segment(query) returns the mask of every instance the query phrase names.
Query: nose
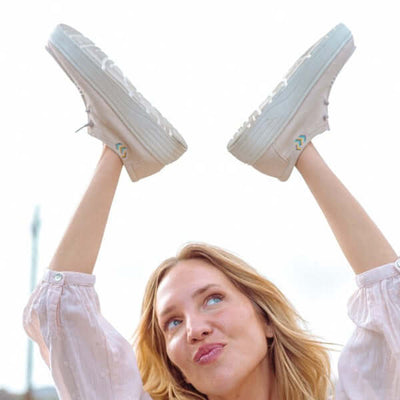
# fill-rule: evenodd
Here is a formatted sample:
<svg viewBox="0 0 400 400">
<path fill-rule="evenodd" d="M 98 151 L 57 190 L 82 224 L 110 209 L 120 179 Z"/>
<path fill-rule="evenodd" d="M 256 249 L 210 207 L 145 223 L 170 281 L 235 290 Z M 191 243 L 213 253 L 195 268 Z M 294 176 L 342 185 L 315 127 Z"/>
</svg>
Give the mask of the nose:
<svg viewBox="0 0 400 400">
<path fill-rule="evenodd" d="M 204 318 L 198 317 L 193 317 L 187 320 L 186 330 L 188 343 L 192 344 L 205 339 L 207 337 L 212 333 L 212 329 L 209 323 Z"/>
</svg>

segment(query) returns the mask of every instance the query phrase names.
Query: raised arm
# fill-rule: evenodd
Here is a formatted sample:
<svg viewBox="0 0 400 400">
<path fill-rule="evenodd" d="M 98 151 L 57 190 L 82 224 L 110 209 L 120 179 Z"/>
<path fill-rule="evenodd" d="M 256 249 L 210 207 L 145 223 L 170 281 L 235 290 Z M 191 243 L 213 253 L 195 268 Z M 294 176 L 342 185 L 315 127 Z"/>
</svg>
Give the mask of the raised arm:
<svg viewBox="0 0 400 400">
<path fill-rule="evenodd" d="M 119 156 L 105 145 L 95 171 L 94 175 L 56 251 L 49 266 L 51 270 L 80 272 L 91 274 L 93 271 L 100 247 L 111 206 L 117 186 L 123 164 Z"/>
<path fill-rule="evenodd" d="M 78 88 L 83 98 L 88 116 L 88 132 L 105 144 L 104 149 L 92 179 L 49 266 L 50 269 L 59 270 L 92 273 L 99 250 L 110 209 L 123 164 L 133 182 L 157 172 L 167 164 L 176 160 L 184 153 L 187 147 L 185 141 L 167 120 L 137 91 L 133 85 L 108 56 L 90 40 L 73 28 L 64 24 L 59 24 L 51 35 L 46 48 Z"/>
<path fill-rule="evenodd" d="M 378 266 L 396 261 L 397 256 L 394 250 L 378 228 L 361 206 L 326 164 L 312 143 L 306 146 L 297 161 L 296 166 L 311 191 L 324 214 L 341 248 L 355 273 L 359 274 Z"/>
<path fill-rule="evenodd" d="M 42 357 L 50 369 L 60 398 L 64 400 L 75 399 L 95 400 L 102 399 L 126 399 L 151 400 L 144 391 L 132 347 L 101 314 L 99 299 L 94 288 L 95 278 L 92 274 L 123 164 L 133 182 L 153 174 L 180 157 L 186 149 L 186 143 L 168 122 L 136 89 L 108 57 L 88 39 L 71 27 L 63 24 L 57 26 L 50 38 L 47 49 L 79 89 L 85 103 L 88 116 L 88 133 L 102 141 L 104 147 L 91 181 L 43 277 L 32 294 L 24 310 L 23 321 L 25 331 L 39 346 Z"/>
<path fill-rule="evenodd" d="M 311 142 L 313 138 L 329 129 L 328 118 L 329 97 L 332 86 L 341 70 L 355 50 L 354 40 L 351 31 L 343 24 L 338 24 L 320 39 L 299 58 L 273 93 L 253 114 L 228 144 L 228 150 L 237 158 L 264 173 L 284 181 L 288 179 L 295 165 L 313 194 L 326 217 L 340 246 L 356 274 L 360 273 L 396 260 L 396 254 L 382 234 L 360 205 L 353 197 L 325 163 Z"/>
<path fill-rule="evenodd" d="M 328 101 L 332 86 L 341 69 L 354 51 L 355 47 L 351 31 L 343 24 L 338 24 L 311 47 L 296 62 L 276 89 L 250 117 L 228 144 L 228 149 L 233 155 L 261 172 L 284 181 L 289 178 L 294 167 L 298 169 L 326 217 L 341 248 L 357 276 L 355 280 L 359 288 L 350 299 L 348 305 L 350 317 L 358 327 L 343 351 L 338 365 L 339 379 L 335 396 L 336 400 L 361 399 L 399 399 L 400 372 L 400 310 L 399 306 L 400 262 L 394 250 L 368 215 L 326 164 L 312 144 L 313 138 L 329 129 L 328 118 Z"/>
</svg>

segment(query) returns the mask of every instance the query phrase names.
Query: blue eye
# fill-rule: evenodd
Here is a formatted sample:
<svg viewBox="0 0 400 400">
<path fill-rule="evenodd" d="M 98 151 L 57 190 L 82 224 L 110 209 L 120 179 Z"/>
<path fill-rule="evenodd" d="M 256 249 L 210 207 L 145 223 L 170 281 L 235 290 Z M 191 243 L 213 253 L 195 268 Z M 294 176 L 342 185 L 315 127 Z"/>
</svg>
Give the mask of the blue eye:
<svg viewBox="0 0 400 400">
<path fill-rule="evenodd" d="M 181 323 L 181 321 L 177 319 L 173 319 L 168 322 L 167 321 L 166 327 L 168 330 L 171 329 L 175 328 L 177 326 Z"/>
<path fill-rule="evenodd" d="M 210 297 L 206 300 L 206 304 L 208 305 L 211 305 L 216 304 L 222 301 L 222 296 L 218 295 L 214 295 Z"/>
</svg>

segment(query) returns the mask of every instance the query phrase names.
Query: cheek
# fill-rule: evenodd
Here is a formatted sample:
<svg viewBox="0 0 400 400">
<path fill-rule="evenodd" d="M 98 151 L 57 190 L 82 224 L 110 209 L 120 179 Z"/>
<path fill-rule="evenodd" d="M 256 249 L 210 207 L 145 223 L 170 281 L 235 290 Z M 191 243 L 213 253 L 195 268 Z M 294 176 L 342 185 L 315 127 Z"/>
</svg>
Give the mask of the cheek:
<svg viewBox="0 0 400 400">
<path fill-rule="evenodd" d="M 236 308 L 235 312 L 223 315 L 221 315 L 219 320 L 224 329 L 224 333 L 231 337 L 239 340 L 241 344 L 248 346 L 249 342 L 259 346 L 264 345 L 264 341 L 266 344 L 266 324 L 260 317 L 252 307 L 244 306 Z"/>
<path fill-rule="evenodd" d="M 245 329 L 245 331 L 254 326 L 255 322 L 254 314 L 250 308 L 244 305 L 239 303 L 237 306 L 226 310 L 218 315 L 217 319 L 219 324 L 223 329 L 227 330 L 228 328 L 234 333 L 238 333 L 243 335 Z"/>
<path fill-rule="evenodd" d="M 185 349 L 184 344 L 181 338 L 177 335 L 167 341 L 166 346 L 166 348 L 167 354 L 172 363 L 173 363 L 180 369 L 184 368 L 185 356 Z"/>
</svg>

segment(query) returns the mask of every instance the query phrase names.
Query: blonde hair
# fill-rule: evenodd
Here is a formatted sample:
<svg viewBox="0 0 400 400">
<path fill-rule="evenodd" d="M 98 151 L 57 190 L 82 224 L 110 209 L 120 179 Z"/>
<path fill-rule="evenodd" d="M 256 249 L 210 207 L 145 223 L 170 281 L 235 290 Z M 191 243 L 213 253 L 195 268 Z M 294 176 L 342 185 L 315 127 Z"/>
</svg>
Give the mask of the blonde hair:
<svg viewBox="0 0 400 400">
<path fill-rule="evenodd" d="M 159 326 L 155 309 L 157 289 L 165 274 L 180 261 L 199 258 L 209 262 L 228 277 L 236 287 L 252 301 L 257 311 L 261 313 L 273 329 L 274 337 L 268 340 L 268 357 L 274 373 L 280 400 L 326 400 L 334 391 L 330 376 L 331 372 L 328 350 L 333 350 L 325 347 L 326 344 L 334 344 L 319 341 L 300 325 L 306 324 L 280 290 L 238 257 L 220 248 L 202 243 L 189 243 L 180 250 L 177 255 L 164 261 L 152 274 L 147 285 L 143 299 L 141 320 L 134 337 L 134 343 L 138 365 L 145 391 L 155 400 L 190 400 L 207 399 L 207 397 L 185 381 L 180 371 L 168 358 L 163 334 Z"/>
</svg>

